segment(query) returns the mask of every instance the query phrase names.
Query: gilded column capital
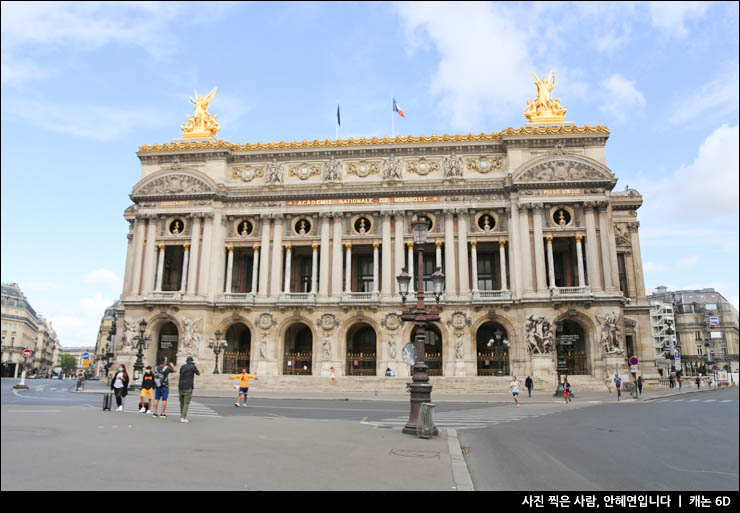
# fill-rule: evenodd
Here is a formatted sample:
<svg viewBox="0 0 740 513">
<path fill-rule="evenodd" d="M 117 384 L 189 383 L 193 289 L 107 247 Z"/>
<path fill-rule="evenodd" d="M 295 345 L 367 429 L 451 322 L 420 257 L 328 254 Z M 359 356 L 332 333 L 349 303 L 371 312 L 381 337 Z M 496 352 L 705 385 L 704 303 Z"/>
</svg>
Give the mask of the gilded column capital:
<svg viewBox="0 0 740 513">
<path fill-rule="evenodd" d="M 164 251 L 165 247 L 165 244 L 161 243 L 157 244 L 157 246 L 160 251 Z"/>
<path fill-rule="evenodd" d="M 442 247 L 443 243 L 442 241 L 435 241 L 435 246 L 438 250 L 439 249 Z"/>
<path fill-rule="evenodd" d="M 351 250 L 352 246 L 352 244 L 350 243 L 345 243 L 345 249 L 350 250 Z"/>
<path fill-rule="evenodd" d="M 254 252 L 259 252 L 260 250 L 260 246 L 259 244 L 255 244 L 254 246 L 253 244 L 253 248 Z"/>
<path fill-rule="evenodd" d="M 378 242 L 373 242 L 373 249 L 376 250 L 380 247 L 380 243 Z"/>
<path fill-rule="evenodd" d="M 414 243 L 415 242 L 406 242 L 406 244 L 407 248 L 412 249 L 413 249 Z"/>
<path fill-rule="evenodd" d="M 230 252 L 228 253 L 233 253 L 234 249 L 234 246 L 232 245 L 228 245 L 227 247 L 226 245 L 226 249 Z"/>
<path fill-rule="evenodd" d="M 185 243 L 183 246 L 185 251 L 189 251 L 190 249 L 190 245 L 189 243 Z"/>
<path fill-rule="evenodd" d="M 581 236 L 583 235 L 576 235 L 575 238 L 577 243 L 581 243 L 583 237 Z"/>
<path fill-rule="evenodd" d="M 318 249 L 319 248 L 319 244 L 318 243 L 314 243 L 313 242 L 312 247 L 313 252 L 316 252 Z"/>
<path fill-rule="evenodd" d="M 469 241 L 470 243 L 472 248 L 477 248 L 477 240 L 471 240 Z"/>
<path fill-rule="evenodd" d="M 285 246 L 284 246 L 286 251 L 288 251 L 288 252 L 292 250 L 292 245 L 290 244 L 285 244 Z"/>
<path fill-rule="evenodd" d="M 499 240 L 499 247 L 501 248 L 505 248 L 506 242 L 506 240 Z"/>
<path fill-rule="evenodd" d="M 546 240 L 548 244 L 552 244 L 553 238 L 553 236 L 549 234 L 547 235 L 546 236 Z"/>
</svg>

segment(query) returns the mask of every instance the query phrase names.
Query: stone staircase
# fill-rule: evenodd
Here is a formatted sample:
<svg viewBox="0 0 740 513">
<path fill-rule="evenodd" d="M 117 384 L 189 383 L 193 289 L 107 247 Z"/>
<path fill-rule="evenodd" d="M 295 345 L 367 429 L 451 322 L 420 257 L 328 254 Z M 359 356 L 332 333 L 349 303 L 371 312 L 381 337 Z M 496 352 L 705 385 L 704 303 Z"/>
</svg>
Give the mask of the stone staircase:
<svg viewBox="0 0 740 513">
<path fill-rule="evenodd" d="M 404 393 L 407 382 L 411 382 L 411 377 L 360 376 L 337 376 L 337 385 L 332 385 L 328 377 L 312 376 L 261 376 L 258 381 L 251 381 L 250 386 L 255 390 L 286 393 L 290 392 L 313 393 L 331 392 Z M 482 376 L 478 377 L 429 377 L 435 393 L 447 393 L 452 394 L 510 392 L 511 377 L 504 376 L 498 377 Z M 234 386 L 238 384 L 238 380 L 229 380 L 230 374 L 204 374 L 196 378 L 195 389 L 226 392 L 234 392 Z M 591 376 L 568 376 L 574 392 L 580 390 L 604 390 L 603 382 Z M 546 379 L 537 378 L 535 382 L 535 389 L 555 389 L 556 378 Z M 177 388 L 177 375 L 170 377 L 170 385 L 173 391 Z M 526 376 L 518 377 L 523 391 Z"/>
</svg>

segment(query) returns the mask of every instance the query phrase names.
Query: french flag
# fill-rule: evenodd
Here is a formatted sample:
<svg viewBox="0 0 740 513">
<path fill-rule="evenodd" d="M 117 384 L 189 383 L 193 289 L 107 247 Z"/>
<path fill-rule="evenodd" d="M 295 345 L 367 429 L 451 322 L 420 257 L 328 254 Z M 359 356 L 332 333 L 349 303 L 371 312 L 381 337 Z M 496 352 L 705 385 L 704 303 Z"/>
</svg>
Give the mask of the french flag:
<svg viewBox="0 0 740 513">
<path fill-rule="evenodd" d="M 405 118 L 405 116 L 402 110 L 398 105 L 395 99 L 395 98 L 392 99 L 393 103 L 393 111 L 398 113 L 401 117 Z"/>
</svg>

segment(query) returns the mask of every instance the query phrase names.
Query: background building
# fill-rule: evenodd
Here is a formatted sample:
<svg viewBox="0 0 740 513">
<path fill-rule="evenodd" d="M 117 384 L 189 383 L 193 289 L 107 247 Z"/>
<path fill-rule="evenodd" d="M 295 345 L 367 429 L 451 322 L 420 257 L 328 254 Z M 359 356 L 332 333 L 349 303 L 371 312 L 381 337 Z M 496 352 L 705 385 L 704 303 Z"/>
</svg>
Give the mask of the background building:
<svg viewBox="0 0 740 513">
<path fill-rule="evenodd" d="M 649 296 L 650 301 L 672 306 L 675 319 L 675 330 L 676 350 L 680 352 L 681 370 L 684 375 L 705 375 L 719 369 L 730 370 L 738 370 L 738 310 L 719 293 L 712 288 L 706 288 L 699 290 L 689 290 L 669 291 L 667 287 L 662 286 L 655 289 L 655 293 Z"/>
<path fill-rule="evenodd" d="M 2 284 L 1 304 L 2 308 L 2 377 L 19 377 L 25 364 L 28 371 L 45 376 L 50 375 L 52 370 L 60 362 L 60 342 L 50 322 L 38 314 L 31 306 L 17 283 Z M 25 349 L 31 350 L 32 354 L 27 360 L 21 355 Z"/>
<path fill-rule="evenodd" d="M 109 337 L 113 323 L 115 313 L 117 317 L 122 319 L 124 315 L 123 305 L 119 299 L 106 309 L 102 318 L 98 334 L 94 353 L 95 359 L 94 374 L 99 377 L 106 374 L 107 354 L 113 352 L 115 340 L 111 341 Z"/>
</svg>

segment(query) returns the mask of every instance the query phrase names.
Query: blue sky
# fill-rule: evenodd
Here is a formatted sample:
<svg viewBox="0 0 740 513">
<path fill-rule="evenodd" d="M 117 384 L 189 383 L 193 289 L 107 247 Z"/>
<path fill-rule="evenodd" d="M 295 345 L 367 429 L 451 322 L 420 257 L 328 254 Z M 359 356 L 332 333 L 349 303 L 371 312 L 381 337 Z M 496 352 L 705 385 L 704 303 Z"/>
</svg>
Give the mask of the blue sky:
<svg viewBox="0 0 740 513">
<path fill-rule="evenodd" d="M 125 261 L 127 225 L 122 212 L 131 204 L 128 194 L 141 175 L 137 147 L 175 139 L 192 108 L 187 96 L 219 88 L 208 111 L 219 115 L 219 138 L 235 143 L 334 138 L 337 100 L 342 108 L 341 138 L 391 135 L 391 95 L 403 109 L 407 119 L 396 118 L 396 135 L 491 132 L 524 125 L 526 101 L 536 96 L 529 70 L 541 75 L 556 70 L 555 94 L 568 109 L 567 118 L 580 125 L 608 125 L 607 163 L 619 179 L 616 189 L 637 188 L 646 199 L 639 215 L 646 287 L 684 288 L 714 287 L 738 307 L 738 4 L 693 2 L 627 3 L 215 3 L 42 3 L 2 2 L 1 219 L 2 282 L 18 282 L 34 308 L 52 321 L 64 346 L 93 345 L 103 310 L 120 296 Z"/>
</svg>

